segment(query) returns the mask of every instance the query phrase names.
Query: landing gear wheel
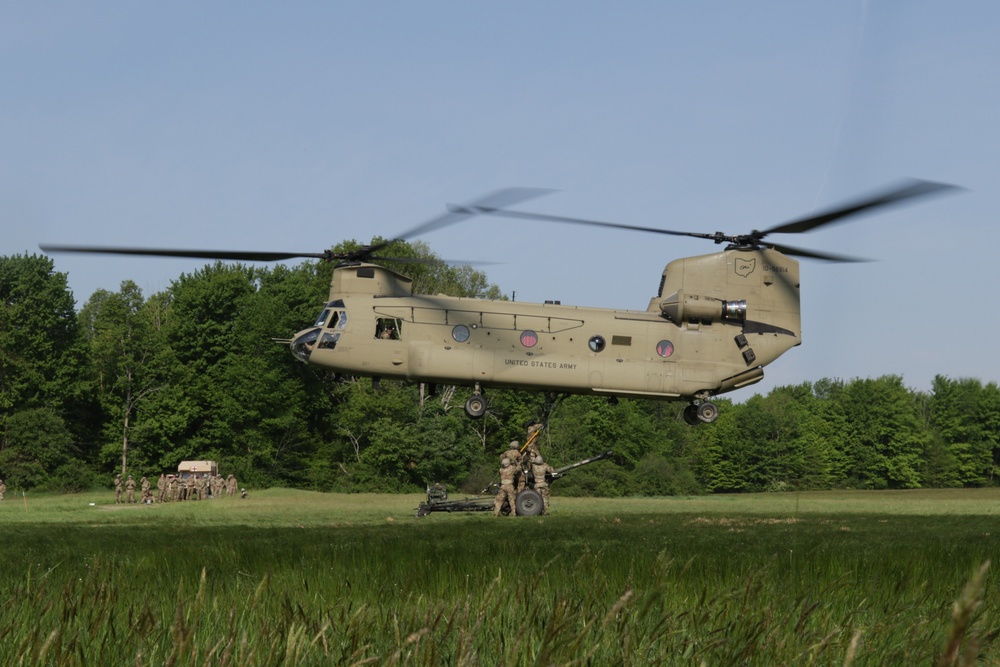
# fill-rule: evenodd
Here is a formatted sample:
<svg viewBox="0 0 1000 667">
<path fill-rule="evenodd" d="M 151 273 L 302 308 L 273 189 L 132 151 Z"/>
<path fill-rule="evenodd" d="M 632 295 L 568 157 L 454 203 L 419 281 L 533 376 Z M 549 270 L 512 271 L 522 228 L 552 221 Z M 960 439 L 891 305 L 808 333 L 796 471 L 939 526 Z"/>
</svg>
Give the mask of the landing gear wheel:
<svg viewBox="0 0 1000 667">
<path fill-rule="evenodd" d="M 706 401 L 707 402 L 700 403 L 696 408 L 697 419 L 704 423 L 713 423 L 718 418 L 719 412 L 718 408 L 714 403 Z"/>
<path fill-rule="evenodd" d="M 481 418 L 486 413 L 487 405 L 485 398 L 479 394 L 473 394 L 467 401 L 465 405 L 465 410 L 468 416 L 475 419 Z"/>
<path fill-rule="evenodd" d="M 684 409 L 683 414 L 683 418 L 686 423 L 691 426 L 696 426 L 702 423 L 699 419 L 697 413 L 697 406 L 693 404 L 689 404 Z"/>
<path fill-rule="evenodd" d="M 515 503 L 517 512 L 517 516 L 534 516 L 541 515 L 544 509 L 543 500 L 540 494 L 536 491 L 532 489 L 524 489 L 517 495 Z"/>
</svg>

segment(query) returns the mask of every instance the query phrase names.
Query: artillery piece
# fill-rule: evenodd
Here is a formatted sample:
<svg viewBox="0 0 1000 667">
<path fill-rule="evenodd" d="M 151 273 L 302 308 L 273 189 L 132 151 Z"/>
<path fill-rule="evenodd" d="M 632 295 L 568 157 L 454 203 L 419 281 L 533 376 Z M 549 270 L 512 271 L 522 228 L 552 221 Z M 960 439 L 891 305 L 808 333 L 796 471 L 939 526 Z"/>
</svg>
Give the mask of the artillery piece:
<svg viewBox="0 0 1000 667">
<path fill-rule="evenodd" d="M 447 500 L 447 493 L 442 494 L 438 486 L 428 488 L 427 501 L 420 504 L 416 512 L 416 517 L 423 517 L 433 512 L 476 512 L 493 511 L 497 484 L 495 483 L 483 491 L 493 490 L 493 495 L 487 496 L 468 497 L 458 500 Z M 543 512 L 543 501 L 541 495 L 534 487 L 534 477 L 527 471 L 523 471 L 525 482 L 524 488 L 519 491 L 515 500 L 517 516 L 537 516 Z M 572 470 L 611 457 L 614 453 L 609 450 L 592 457 L 557 468 L 545 476 L 548 483 L 560 478 Z M 505 501 L 500 512 L 505 515 L 510 513 L 509 504 Z"/>
</svg>

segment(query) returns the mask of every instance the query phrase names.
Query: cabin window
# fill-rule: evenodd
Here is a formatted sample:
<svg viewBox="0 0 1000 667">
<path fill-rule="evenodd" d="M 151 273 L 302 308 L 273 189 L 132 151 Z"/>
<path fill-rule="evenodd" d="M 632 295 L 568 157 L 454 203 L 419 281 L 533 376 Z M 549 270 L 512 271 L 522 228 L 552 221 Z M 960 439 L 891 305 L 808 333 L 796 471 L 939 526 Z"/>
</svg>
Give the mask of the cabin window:
<svg viewBox="0 0 1000 667">
<path fill-rule="evenodd" d="M 588 342 L 588 346 L 592 352 L 598 353 L 604 350 L 606 346 L 606 341 L 603 337 L 599 335 L 595 335 L 590 338 Z"/>
<path fill-rule="evenodd" d="M 469 340 L 471 334 L 469 328 L 464 325 L 456 325 L 452 331 L 452 337 L 456 342 L 463 343 Z"/>
<path fill-rule="evenodd" d="M 342 310 L 336 313 L 333 320 L 331 321 L 330 328 L 344 329 L 346 326 L 348 321 L 347 312 Z"/>
<path fill-rule="evenodd" d="M 520 336 L 520 341 L 523 346 L 529 348 L 533 347 L 537 344 L 539 339 L 538 335 L 535 331 L 531 330 L 525 330 Z"/>
<path fill-rule="evenodd" d="M 390 340 L 399 340 L 401 331 L 400 320 L 393 318 L 377 318 L 376 325 L 375 336 L 377 339 Z"/>
<path fill-rule="evenodd" d="M 657 343 L 656 348 L 657 354 L 663 358 L 668 358 L 673 354 L 674 350 L 674 346 L 672 342 L 668 340 L 662 340 Z"/>
</svg>

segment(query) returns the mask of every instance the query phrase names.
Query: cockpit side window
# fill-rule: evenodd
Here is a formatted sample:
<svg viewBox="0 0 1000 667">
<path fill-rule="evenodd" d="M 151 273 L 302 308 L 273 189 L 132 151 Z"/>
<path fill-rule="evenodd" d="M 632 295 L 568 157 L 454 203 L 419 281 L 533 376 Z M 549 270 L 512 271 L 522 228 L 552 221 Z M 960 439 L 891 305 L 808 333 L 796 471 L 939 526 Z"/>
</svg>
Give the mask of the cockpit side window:
<svg viewBox="0 0 1000 667">
<path fill-rule="evenodd" d="M 377 339 L 390 340 L 400 340 L 401 336 L 401 324 L 400 320 L 392 318 L 377 318 L 376 325 L 375 336 Z"/>
<path fill-rule="evenodd" d="M 321 327 L 325 325 L 328 318 L 330 314 L 330 309 L 324 309 L 315 322 L 313 326 Z"/>
</svg>

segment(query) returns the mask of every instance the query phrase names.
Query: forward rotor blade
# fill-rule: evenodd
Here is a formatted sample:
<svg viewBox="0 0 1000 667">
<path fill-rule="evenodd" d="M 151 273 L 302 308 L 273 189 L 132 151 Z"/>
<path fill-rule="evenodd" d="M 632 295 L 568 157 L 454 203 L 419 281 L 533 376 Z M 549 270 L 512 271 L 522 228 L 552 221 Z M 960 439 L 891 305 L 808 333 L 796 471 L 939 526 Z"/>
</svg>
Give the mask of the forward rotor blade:
<svg viewBox="0 0 1000 667">
<path fill-rule="evenodd" d="M 820 226 L 842 221 L 846 218 L 871 210 L 896 204 L 912 199 L 933 194 L 941 194 L 963 190 L 957 186 L 914 179 L 910 179 L 879 194 L 868 196 L 858 200 L 821 213 L 788 222 L 755 234 L 759 238 L 772 233 L 799 233 L 809 231 Z"/>
<path fill-rule="evenodd" d="M 212 259 L 246 261 L 275 261 L 298 258 L 329 259 L 329 253 L 304 253 L 260 251 L 200 250 L 178 249 L 158 249 L 103 246 L 49 245 L 39 245 L 40 249 L 44 252 L 62 252 L 151 256 L 205 259 Z"/>
<path fill-rule="evenodd" d="M 857 263 L 874 261 L 869 259 L 840 254 L 828 253 L 794 247 L 782 244 L 765 243 L 765 245 L 779 251 L 786 255 L 803 257 L 833 262 Z"/>
</svg>

